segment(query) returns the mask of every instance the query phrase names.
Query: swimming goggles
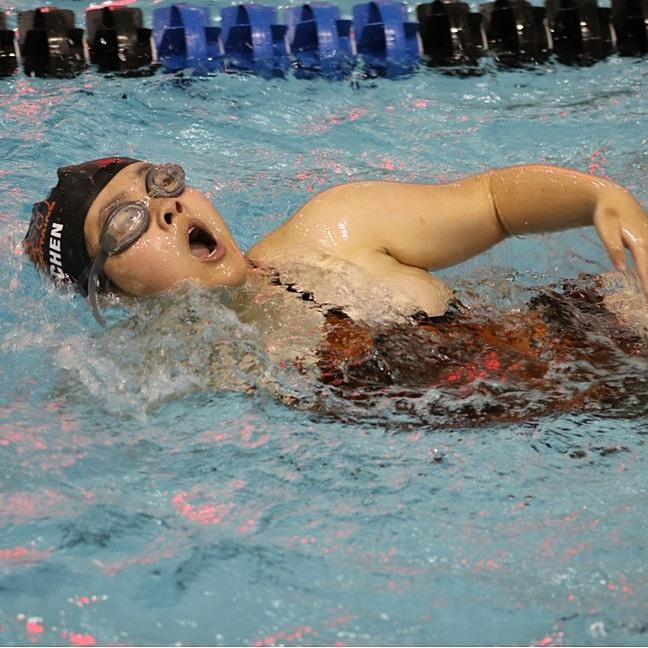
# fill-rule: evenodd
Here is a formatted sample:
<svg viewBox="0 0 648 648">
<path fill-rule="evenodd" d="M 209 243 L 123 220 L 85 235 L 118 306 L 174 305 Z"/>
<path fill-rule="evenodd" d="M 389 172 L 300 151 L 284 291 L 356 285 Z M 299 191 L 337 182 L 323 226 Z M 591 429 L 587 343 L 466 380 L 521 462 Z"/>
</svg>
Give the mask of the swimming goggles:
<svg viewBox="0 0 648 648">
<path fill-rule="evenodd" d="M 99 324 L 105 327 L 106 323 L 98 308 L 97 299 L 97 291 L 98 279 L 108 258 L 123 252 L 135 243 L 149 228 L 151 220 L 148 200 L 142 200 L 117 204 L 111 208 L 105 219 L 99 238 L 100 250 L 94 259 L 88 275 L 87 293 L 94 317 Z M 151 166 L 146 175 L 146 186 L 147 198 L 172 198 L 181 195 L 185 189 L 185 172 L 181 166 L 174 164 Z"/>
</svg>

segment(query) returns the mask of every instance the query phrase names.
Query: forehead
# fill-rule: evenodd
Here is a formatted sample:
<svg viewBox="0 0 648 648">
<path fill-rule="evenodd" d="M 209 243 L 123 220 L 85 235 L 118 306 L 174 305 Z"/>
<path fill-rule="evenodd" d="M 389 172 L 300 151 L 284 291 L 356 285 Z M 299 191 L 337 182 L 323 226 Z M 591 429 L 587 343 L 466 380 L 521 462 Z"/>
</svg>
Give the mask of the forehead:
<svg viewBox="0 0 648 648">
<path fill-rule="evenodd" d="M 147 162 L 138 162 L 130 165 L 118 172 L 102 190 L 94 200 L 88 212 L 86 222 L 89 227 L 93 223 L 100 223 L 102 215 L 110 204 L 119 201 L 133 201 L 140 200 L 146 194 L 145 181 L 145 176 L 151 164 Z"/>
<path fill-rule="evenodd" d="M 99 202 L 113 199 L 117 194 L 124 193 L 128 194 L 134 192 L 141 194 L 145 189 L 144 181 L 146 174 L 151 166 L 149 162 L 137 162 L 126 167 L 117 173 L 100 193 L 95 202 Z"/>
</svg>

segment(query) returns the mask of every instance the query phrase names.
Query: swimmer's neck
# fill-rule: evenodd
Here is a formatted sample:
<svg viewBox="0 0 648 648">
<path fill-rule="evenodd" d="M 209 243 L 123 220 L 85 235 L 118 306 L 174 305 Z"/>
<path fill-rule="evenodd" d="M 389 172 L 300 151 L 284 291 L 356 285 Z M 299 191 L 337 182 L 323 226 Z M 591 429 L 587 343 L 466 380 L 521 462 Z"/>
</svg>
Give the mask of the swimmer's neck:
<svg viewBox="0 0 648 648">
<path fill-rule="evenodd" d="M 271 268 L 256 263 L 246 256 L 245 255 L 246 265 L 246 270 L 245 283 L 256 283 L 261 282 L 265 283 L 277 277 L 277 272 Z"/>
</svg>

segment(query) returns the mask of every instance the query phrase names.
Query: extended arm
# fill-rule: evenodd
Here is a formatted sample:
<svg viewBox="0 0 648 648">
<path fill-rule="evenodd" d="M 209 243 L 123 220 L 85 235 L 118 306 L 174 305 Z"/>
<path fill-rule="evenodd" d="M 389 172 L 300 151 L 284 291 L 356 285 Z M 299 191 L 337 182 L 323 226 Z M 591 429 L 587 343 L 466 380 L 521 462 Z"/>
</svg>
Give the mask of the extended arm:
<svg viewBox="0 0 648 648">
<path fill-rule="evenodd" d="M 627 190 L 605 179 L 565 168 L 543 165 L 525 165 L 490 171 L 447 184 L 435 185 L 380 182 L 353 183 L 333 188 L 317 196 L 293 217 L 295 226 L 322 247 L 352 255 L 368 248 L 386 253 L 403 264 L 429 270 L 444 268 L 474 256 L 511 235 L 554 231 L 594 224 L 616 268 L 625 269 L 624 245 L 632 252 L 644 288 L 648 293 L 648 214 Z"/>
<path fill-rule="evenodd" d="M 569 169 L 543 165 L 526 165 L 491 171 L 442 185 L 384 182 L 359 182 L 337 186 L 316 196 L 285 223 L 249 251 L 250 260 L 277 266 L 277 260 L 305 256 L 313 249 L 352 261 L 410 294 L 427 292 L 430 304 L 442 304 L 445 298 L 439 283 L 434 283 L 426 271 L 448 267 L 478 254 L 510 235 L 552 231 L 594 224 L 617 269 L 625 269 L 624 245 L 632 252 L 644 290 L 648 294 L 648 215 L 630 193 L 610 181 Z M 423 304 L 430 313 L 432 306 Z"/>
</svg>

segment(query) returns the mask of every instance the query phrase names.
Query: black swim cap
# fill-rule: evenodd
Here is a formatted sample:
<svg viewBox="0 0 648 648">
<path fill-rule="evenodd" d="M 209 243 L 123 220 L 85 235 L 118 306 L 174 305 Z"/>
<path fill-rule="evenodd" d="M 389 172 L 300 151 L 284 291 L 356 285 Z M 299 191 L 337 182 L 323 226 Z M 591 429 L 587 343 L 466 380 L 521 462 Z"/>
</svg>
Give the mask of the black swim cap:
<svg viewBox="0 0 648 648">
<path fill-rule="evenodd" d="M 58 183 L 52 189 L 47 199 L 34 205 L 30 225 L 23 244 L 25 250 L 35 265 L 55 278 L 74 282 L 85 295 L 87 288 L 87 277 L 92 261 L 86 249 L 84 226 L 89 209 L 96 198 L 102 190 L 120 170 L 140 160 L 122 157 L 109 157 L 57 169 Z"/>
</svg>

